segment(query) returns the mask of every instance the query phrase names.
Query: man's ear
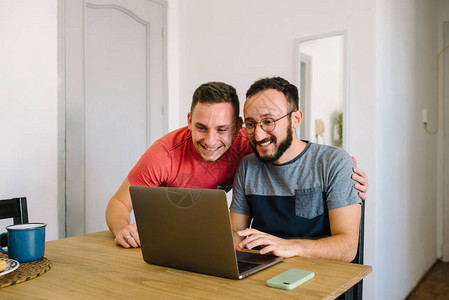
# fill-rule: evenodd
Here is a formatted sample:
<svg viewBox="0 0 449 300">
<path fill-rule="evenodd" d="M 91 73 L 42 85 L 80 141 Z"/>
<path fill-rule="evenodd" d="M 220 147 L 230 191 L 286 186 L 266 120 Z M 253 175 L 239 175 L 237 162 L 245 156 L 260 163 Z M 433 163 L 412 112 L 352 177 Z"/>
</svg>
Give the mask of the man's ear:
<svg viewBox="0 0 449 300">
<path fill-rule="evenodd" d="M 294 129 L 298 128 L 301 124 L 303 119 L 303 115 L 302 111 L 298 109 L 298 110 L 293 112 L 292 115 L 292 125 Z"/>
<path fill-rule="evenodd" d="M 190 111 L 187 115 L 188 130 L 189 129 L 191 132 L 192 128 L 192 119 Z"/>
<path fill-rule="evenodd" d="M 236 122 L 235 134 L 237 134 L 242 126 L 243 122 L 243 121 L 242 117 L 238 117 L 238 120 Z"/>
</svg>

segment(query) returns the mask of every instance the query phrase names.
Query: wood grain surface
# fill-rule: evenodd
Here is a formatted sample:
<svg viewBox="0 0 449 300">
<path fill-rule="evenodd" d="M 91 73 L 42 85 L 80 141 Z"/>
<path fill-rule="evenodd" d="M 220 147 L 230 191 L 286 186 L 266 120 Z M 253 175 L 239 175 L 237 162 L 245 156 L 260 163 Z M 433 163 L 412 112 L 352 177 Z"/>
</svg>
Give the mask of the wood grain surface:
<svg viewBox="0 0 449 300">
<path fill-rule="evenodd" d="M 278 299 L 287 298 L 308 299 L 334 299 L 369 274 L 372 270 L 371 266 L 360 265 L 326 260 L 297 257 L 286 259 L 282 262 L 242 280 L 227 279 L 148 264 L 142 260 L 141 249 L 125 249 L 115 244 L 111 232 L 106 231 L 86 235 L 47 242 L 45 255 L 53 264 L 52 269 L 38 278 L 13 286 L 0 289 L 0 299 L 127 299 L 226 299 Z M 266 280 L 291 268 L 315 271 L 315 277 L 291 291 L 267 287 Z"/>
</svg>

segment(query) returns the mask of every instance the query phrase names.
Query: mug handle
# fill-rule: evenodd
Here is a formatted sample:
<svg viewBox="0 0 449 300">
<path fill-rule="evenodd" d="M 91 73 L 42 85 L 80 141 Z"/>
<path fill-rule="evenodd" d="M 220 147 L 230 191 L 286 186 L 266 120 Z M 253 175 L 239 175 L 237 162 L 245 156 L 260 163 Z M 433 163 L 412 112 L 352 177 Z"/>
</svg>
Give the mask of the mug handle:
<svg viewBox="0 0 449 300">
<path fill-rule="evenodd" d="M 8 254 L 7 250 L 6 252 L 1 246 L 0 248 L 0 252 L 4 254 Z M 0 241 L 2 237 L 8 234 L 6 233 L 8 232 L 3 232 L 5 233 L 1 233 L 0 236 Z"/>
</svg>

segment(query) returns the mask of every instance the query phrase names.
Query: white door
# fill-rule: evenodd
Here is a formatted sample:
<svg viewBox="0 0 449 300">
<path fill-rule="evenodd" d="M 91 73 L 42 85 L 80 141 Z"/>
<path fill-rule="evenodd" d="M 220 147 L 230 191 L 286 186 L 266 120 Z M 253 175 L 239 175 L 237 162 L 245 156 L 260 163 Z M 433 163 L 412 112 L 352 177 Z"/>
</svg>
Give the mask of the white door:
<svg viewBox="0 0 449 300">
<path fill-rule="evenodd" d="M 66 182 L 66 235 L 71 236 L 107 229 L 105 218 L 105 211 L 107 203 L 147 147 L 166 132 L 166 45 L 164 36 L 166 13 L 166 2 L 151 0 L 105 0 L 73 1 L 63 1 L 65 14 L 65 125 L 65 146 L 66 162 L 65 166 Z"/>
</svg>

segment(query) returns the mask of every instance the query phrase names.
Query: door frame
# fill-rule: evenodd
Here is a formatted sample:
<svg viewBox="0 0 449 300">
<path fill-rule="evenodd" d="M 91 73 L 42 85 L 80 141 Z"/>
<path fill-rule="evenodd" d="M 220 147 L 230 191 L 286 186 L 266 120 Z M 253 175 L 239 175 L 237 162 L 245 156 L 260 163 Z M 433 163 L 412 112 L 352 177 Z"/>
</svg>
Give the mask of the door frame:
<svg viewBox="0 0 449 300">
<path fill-rule="evenodd" d="M 312 126 L 311 115 L 310 106 L 311 108 L 311 94 L 312 78 L 311 74 L 312 66 L 312 57 L 304 53 L 299 53 L 300 59 L 298 72 L 296 73 L 299 77 L 297 80 L 300 94 L 304 97 L 300 97 L 299 108 L 303 113 L 306 117 L 301 124 L 297 129 L 298 136 L 303 140 L 312 140 L 312 136 L 307 136 L 307 133 L 309 133 Z M 305 71 L 300 67 L 303 65 L 305 66 Z M 304 75 L 304 78 L 301 76 Z"/>
<path fill-rule="evenodd" d="M 438 134 L 438 167 L 437 171 L 439 180 L 438 185 L 439 187 L 437 201 L 437 255 L 443 262 L 449 262 L 449 185 L 449 159 L 447 158 L 449 154 L 449 139 L 447 135 L 449 132 L 449 108 L 449 86 L 444 84 L 449 77 L 449 48 L 443 52 L 441 61 L 437 61 L 441 70 L 437 77 L 440 82 L 439 99 L 442 110 L 437 112 L 440 116 L 441 128 Z M 442 23 L 442 35 L 441 46 L 437 49 L 440 51 L 449 44 L 449 20 Z"/>
<path fill-rule="evenodd" d="M 302 41 L 303 42 L 320 39 L 338 36 L 342 36 L 343 42 L 343 76 L 343 117 L 343 143 L 342 148 L 350 153 L 349 144 L 350 146 L 349 139 L 350 110 L 349 85 L 350 80 L 349 73 L 349 60 L 348 37 L 348 33 L 346 29 L 343 30 L 340 30 L 296 39 L 294 47 L 294 57 L 295 65 L 293 77 L 297 86 L 300 87 L 300 77 L 301 55 L 300 51 L 301 51 L 300 45 Z M 310 107 L 310 99 L 309 101 L 309 109 Z"/>
<path fill-rule="evenodd" d="M 58 32 L 58 66 L 57 70 L 58 74 L 58 119 L 57 123 L 58 133 L 58 161 L 57 176 L 58 180 L 57 203 L 58 220 L 59 228 L 58 232 L 59 238 L 64 238 L 68 236 L 67 213 L 67 187 L 66 183 L 67 177 L 66 171 L 67 157 L 66 114 L 67 106 L 67 90 L 66 81 L 67 77 L 66 66 L 66 39 L 67 35 L 66 16 L 66 2 L 71 0 L 58 0 L 57 4 Z M 163 94 L 162 105 L 164 117 L 163 122 L 164 133 L 168 131 L 168 73 L 167 42 L 168 4 L 166 0 L 146 0 L 161 5 L 163 10 L 163 30 L 162 34 L 163 44 Z M 84 214 L 82 217 L 84 232 L 86 228 L 86 215 Z M 83 12 L 85 9 L 88 1 L 84 0 L 77 0 L 83 2 Z M 81 205 L 85 212 L 85 198 Z M 85 190 L 85 184 L 83 180 L 82 187 Z M 83 44 L 83 53 L 85 53 L 85 49 Z"/>
</svg>

